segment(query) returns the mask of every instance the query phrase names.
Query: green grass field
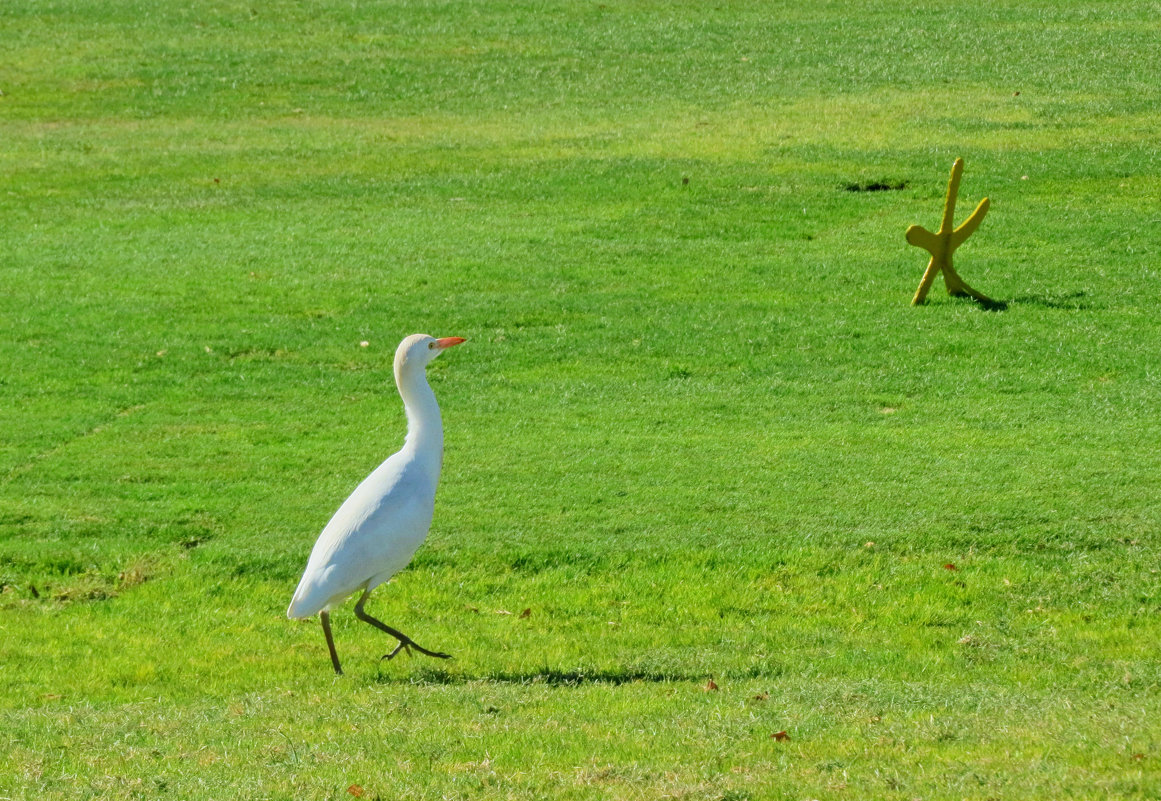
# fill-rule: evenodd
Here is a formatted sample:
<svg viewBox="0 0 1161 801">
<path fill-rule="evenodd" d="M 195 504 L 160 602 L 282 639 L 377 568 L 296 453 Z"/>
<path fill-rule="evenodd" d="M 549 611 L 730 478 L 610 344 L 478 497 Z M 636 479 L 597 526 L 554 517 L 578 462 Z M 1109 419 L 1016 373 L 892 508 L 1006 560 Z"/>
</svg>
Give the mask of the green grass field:
<svg viewBox="0 0 1161 801">
<path fill-rule="evenodd" d="M 228 0 L 11 0 L 0 12 L 0 799 L 1029 799 L 1161 797 L 1161 164 L 1161 3 L 794 3 L 418 1 L 242 4 Z M 445 421 L 445 467 L 431 536 L 410 567 L 373 596 L 370 611 L 455 660 L 377 659 L 393 643 L 342 608 L 334 619 L 346 676 L 333 676 L 318 622 L 290 623 L 284 613 L 316 535 L 349 491 L 402 441 L 404 418 L 389 370 L 395 344 L 413 331 L 470 339 L 429 368 Z M 962 277 L 1007 308 L 948 298 L 939 279 L 925 307 L 909 306 L 927 255 L 903 242 L 909 224 L 937 227 L 950 164 L 966 159 L 957 223 L 986 195 L 992 210 L 955 259 Z"/>
</svg>

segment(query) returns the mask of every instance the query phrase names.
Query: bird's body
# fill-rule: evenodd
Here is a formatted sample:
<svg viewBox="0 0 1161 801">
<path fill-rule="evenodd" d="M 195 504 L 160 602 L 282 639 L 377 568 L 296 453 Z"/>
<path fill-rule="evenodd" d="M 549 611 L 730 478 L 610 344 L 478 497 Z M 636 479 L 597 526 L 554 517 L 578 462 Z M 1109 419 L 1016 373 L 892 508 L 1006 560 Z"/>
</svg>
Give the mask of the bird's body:
<svg viewBox="0 0 1161 801">
<path fill-rule="evenodd" d="M 288 611 L 288 618 L 306 619 L 321 611 L 328 611 L 358 591 L 374 589 L 407 565 L 428 532 L 433 516 L 437 476 L 428 476 L 407 451 L 400 451 L 389 458 L 367 477 L 346 500 L 324 529 L 316 543 Z"/>
<path fill-rule="evenodd" d="M 391 655 L 406 646 L 434 656 L 447 656 L 419 648 L 412 640 L 365 614 L 362 608 L 369 592 L 406 566 L 427 535 L 433 518 L 434 500 L 442 464 L 443 434 L 439 407 L 426 378 L 425 365 L 447 348 L 464 341 L 456 337 L 439 339 L 417 334 L 404 339 L 396 351 L 394 369 L 396 382 L 407 413 L 408 433 L 404 446 L 375 469 L 344 502 L 320 534 L 287 612 L 291 619 L 304 619 L 320 613 L 335 671 L 342 673 L 329 628 L 329 611 L 357 592 L 363 593 L 355 608 L 356 616 L 397 637 L 401 644 Z"/>
</svg>

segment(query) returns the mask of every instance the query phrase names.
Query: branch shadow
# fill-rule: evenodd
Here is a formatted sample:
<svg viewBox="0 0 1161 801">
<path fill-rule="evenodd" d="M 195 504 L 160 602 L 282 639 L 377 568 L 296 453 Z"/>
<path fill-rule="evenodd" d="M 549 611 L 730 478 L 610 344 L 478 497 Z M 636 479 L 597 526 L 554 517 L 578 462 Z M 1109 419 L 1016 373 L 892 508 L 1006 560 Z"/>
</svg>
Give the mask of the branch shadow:
<svg viewBox="0 0 1161 801">
<path fill-rule="evenodd" d="M 1052 295 L 1044 294 L 1028 294 L 1015 297 L 1010 301 L 987 298 L 979 298 L 963 293 L 952 294 L 952 297 L 961 302 L 975 304 L 985 311 L 994 312 L 1006 311 L 1010 305 L 1025 305 L 1053 309 L 1080 311 L 1094 308 L 1094 304 L 1086 300 L 1088 294 L 1082 290 Z"/>
<path fill-rule="evenodd" d="M 1074 291 L 1074 292 L 1051 295 L 1045 294 L 1030 294 L 1017 297 L 1013 299 L 1011 303 L 1038 306 L 1044 308 L 1072 310 L 1087 310 L 1093 308 L 1093 304 L 1087 300 L 1087 293 L 1083 291 Z"/>
<path fill-rule="evenodd" d="M 983 311 L 998 312 L 1006 311 L 1009 305 L 1007 301 L 993 299 L 985 297 L 977 297 L 963 293 L 952 294 L 952 297 L 962 302 L 972 303 L 980 307 Z"/>
</svg>

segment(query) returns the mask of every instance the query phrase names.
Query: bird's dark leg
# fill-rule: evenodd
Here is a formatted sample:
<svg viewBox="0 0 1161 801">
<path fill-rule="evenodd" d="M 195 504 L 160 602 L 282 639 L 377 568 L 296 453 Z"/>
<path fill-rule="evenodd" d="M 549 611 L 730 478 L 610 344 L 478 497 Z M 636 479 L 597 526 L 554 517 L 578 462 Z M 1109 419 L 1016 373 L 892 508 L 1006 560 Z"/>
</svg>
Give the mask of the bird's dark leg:
<svg viewBox="0 0 1161 801">
<path fill-rule="evenodd" d="M 343 673 L 334 643 L 329 618 L 329 612 L 323 610 L 320 614 L 320 618 L 333 666 L 336 674 L 342 675 Z"/>
<path fill-rule="evenodd" d="M 434 652 L 420 646 L 404 634 L 371 616 L 364 611 L 363 606 L 371 591 L 365 591 L 354 607 L 354 612 L 359 619 L 385 632 L 399 640 L 399 645 L 390 653 L 385 655 L 384 658 L 391 659 L 403 649 L 409 650 L 413 648 L 423 654 L 433 657 L 443 659 L 450 658 L 450 654 Z"/>
</svg>

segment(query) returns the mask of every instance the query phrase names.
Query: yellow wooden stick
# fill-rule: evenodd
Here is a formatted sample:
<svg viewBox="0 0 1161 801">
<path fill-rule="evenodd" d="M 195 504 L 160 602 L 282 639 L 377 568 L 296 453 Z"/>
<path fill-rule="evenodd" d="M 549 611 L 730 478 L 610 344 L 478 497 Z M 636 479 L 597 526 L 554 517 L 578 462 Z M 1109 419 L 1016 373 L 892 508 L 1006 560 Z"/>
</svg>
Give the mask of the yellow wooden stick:
<svg viewBox="0 0 1161 801">
<path fill-rule="evenodd" d="M 942 272 L 948 293 L 953 296 L 968 296 L 985 303 L 992 303 L 991 299 L 967 285 L 952 266 L 952 254 L 979 226 L 989 207 L 989 198 L 984 198 L 965 222 L 957 228 L 953 228 L 955 205 L 963 169 L 963 161 L 961 157 L 954 162 L 949 181 L 940 228 L 935 234 L 917 224 L 908 228 L 905 235 L 907 242 L 930 252 L 931 257 L 912 302 L 913 306 L 923 304 L 937 274 Z"/>
</svg>

